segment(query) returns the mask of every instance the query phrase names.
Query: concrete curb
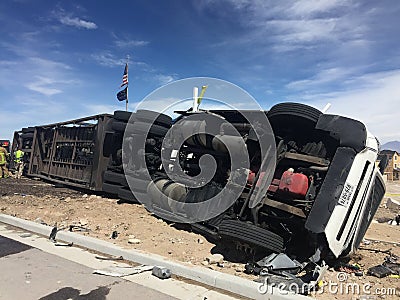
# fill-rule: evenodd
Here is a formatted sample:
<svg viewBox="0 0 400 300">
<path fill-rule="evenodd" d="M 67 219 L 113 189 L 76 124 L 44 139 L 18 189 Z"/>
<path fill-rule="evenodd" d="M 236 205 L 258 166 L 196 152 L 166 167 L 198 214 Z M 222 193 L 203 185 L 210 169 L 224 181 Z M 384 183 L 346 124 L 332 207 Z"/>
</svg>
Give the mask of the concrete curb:
<svg viewBox="0 0 400 300">
<path fill-rule="evenodd" d="M 129 250 L 123 249 L 111 243 L 94 238 L 67 231 L 60 231 L 57 235 L 57 239 L 70 243 L 106 254 L 114 256 L 122 256 L 127 260 L 142 264 L 154 266 L 162 266 L 170 269 L 173 274 L 220 289 L 242 296 L 254 299 L 283 299 L 287 300 L 294 299 L 309 299 L 308 297 L 300 295 L 294 295 L 290 293 L 285 293 L 275 288 L 270 287 L 265 295 L 260 294 L 258 290 L 260 284 L 246 279 L 204 268 L 170 261 L 166 258 L 155 254 L 151 254 L 138 250 L 133 249 Z M 53 227 L 21 219 L 7 215 L 0 214 L 0 222 L 27 230 L 45 236 L 49 236 Z"/>
</svg>

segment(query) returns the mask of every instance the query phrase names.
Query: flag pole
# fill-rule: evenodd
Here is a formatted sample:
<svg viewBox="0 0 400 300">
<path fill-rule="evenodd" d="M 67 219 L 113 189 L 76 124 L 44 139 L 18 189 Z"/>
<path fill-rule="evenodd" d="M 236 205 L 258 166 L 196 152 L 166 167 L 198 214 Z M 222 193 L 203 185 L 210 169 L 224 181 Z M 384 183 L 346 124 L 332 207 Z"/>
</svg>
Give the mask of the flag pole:
<svg viewBox="0 0 400 300">
<path fill-rule="evenodd" d="M 126 92 L 126 111 L 128 111 L 128 89 L 129 83 L 129 79 L 128 77 L 128 82 Z M 129 65 L 128 67 L 129 61 L 129 55 L 127 55 L 127 74 L 129 77 Z"/>
</svg>

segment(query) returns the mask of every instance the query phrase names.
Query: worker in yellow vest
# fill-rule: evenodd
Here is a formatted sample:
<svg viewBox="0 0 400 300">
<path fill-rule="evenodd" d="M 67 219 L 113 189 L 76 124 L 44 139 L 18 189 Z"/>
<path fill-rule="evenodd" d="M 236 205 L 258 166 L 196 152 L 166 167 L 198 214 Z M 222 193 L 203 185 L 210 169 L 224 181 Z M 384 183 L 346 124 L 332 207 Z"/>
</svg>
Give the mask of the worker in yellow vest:
<svg viewBox="0 0 400 300">
<path fill-rule="evenodd" d="M 23 158 L 24 156 L 24 152 L 20 149 L 18 149 L 18 150 L 14 152 L 14 158 L 16 174 L 16 179 L 17 179 L 21 178 L 23 173 L 24 167 L 24 162 Z"/>
<path fill-rule="evenodd" d="M 7 151 L 4 147 L 0 146 L 0 178 L 4 177 L 5 178 L 9 177 L 9 172 L 7 168 L 7 159 L 8 155 Z"/>
</svg>

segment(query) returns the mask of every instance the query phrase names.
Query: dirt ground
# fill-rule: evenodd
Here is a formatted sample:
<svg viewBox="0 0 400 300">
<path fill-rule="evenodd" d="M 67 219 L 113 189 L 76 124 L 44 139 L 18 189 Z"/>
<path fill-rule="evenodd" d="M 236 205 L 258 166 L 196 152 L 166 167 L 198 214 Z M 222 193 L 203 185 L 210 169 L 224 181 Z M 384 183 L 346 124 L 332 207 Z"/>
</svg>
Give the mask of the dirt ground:
<svg viewBox="0 0 400 300">
<path fill-rule="evenodd" d="M 226 253 L 230 253 L 232 245 L 228 244 L 216 245 L 201 235 L 190 231 L 187 227 L 171 224 L 157 218 L 144 209 L 141 205 L 124 203 L 118 204 L 116 199 L 111 199 L 63 187 L 58 187 L 42 181 L 24 178 L 19 180 L 8 178 L 0 180 L 0 213 L 6 214 L 33 221 L 40 222 L 61 227 L 72 225 L 79 225 L 90 229 L 91 231 L 78 233 L 105 240 L 127 249 L 137 249 L 164 256 L 176 261 L 205 267 L 242 277 L 256 280 L 256 277 L 244 273 L 244 263 L 233 256 L 228 259 Z M 352 255 L 348 263 L 352 264 L 357 263 L 362 267 L 363 276 L 356 276 L 351 272 L 346 275 L 344 281 L 333 268 L 329 269 L 324 278 L 323 294 L 312 295 L 319 299 L 400 299 L 400 279 L 388 277 L 379 279 L 366 274 L 368 268 L 382 263 L 388 254 L 377 251 L 387 251 L 394 255 L 400 256 L 400 226 L 390 225 L 386 222 L 378 223 L 386 219 L 393 219 L 400 211 L 386 208 L 387 197 L 400 201 L 400 183 L 388 182 L 387 187 L 387 193 L 357 253 Z M 225 253 L 225 260 L 219 264 L 208 264 L 205 259 L 213 253 Z M 360 291 L 354 293 L 348 289 L 348 283 L 354 283 L 360 287 Z M 119 234 L 114 240 L 110 237 L 115 230 Z M 388 289 L 395 289 L 397 296 L 383 295 L 394 292 Z M 366 298 L 362 295 L 375 295 L 374 297 Z M 371 288 L 363 289 L 368 282 Z M 331 291 L 328 284 L 334 285 Z"/>
</svg>

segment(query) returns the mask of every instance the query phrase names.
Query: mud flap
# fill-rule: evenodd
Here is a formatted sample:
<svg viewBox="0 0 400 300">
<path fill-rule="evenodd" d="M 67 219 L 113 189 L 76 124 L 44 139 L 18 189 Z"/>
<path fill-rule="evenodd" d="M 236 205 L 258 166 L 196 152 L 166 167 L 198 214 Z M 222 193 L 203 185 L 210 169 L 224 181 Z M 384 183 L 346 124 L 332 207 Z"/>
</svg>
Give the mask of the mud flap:
<svg viewBox="0 0 400 300">
<path fill-rule="evenodd" d="M 338 201 L 351 168 L 355 157 L 356 153 L 352 148 L 344 147 L 338 148 L 332 161 L 331 165 L 312 208 L 306 222 L 305 228 L 315 233 L 320 233 L 324 232 L 325 228 L 334 209 Z"/>
<path fill-rule="evenodd" d="M 367 135 L 367 131 L 365 125 L 358 121 L 348 118 L 336 115 L 324 114 L 320 116 L 318 121 L 316 125 L 316 129 L 317 129 L 329 132 L 330 136 L 334 138 L 339 141 L 341 147 L 349 147 L 353 149 L 357 152 L 362 151 L 366 146 Z"/>
</svg>

